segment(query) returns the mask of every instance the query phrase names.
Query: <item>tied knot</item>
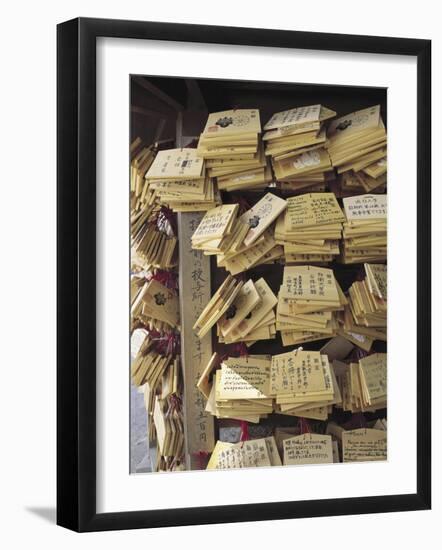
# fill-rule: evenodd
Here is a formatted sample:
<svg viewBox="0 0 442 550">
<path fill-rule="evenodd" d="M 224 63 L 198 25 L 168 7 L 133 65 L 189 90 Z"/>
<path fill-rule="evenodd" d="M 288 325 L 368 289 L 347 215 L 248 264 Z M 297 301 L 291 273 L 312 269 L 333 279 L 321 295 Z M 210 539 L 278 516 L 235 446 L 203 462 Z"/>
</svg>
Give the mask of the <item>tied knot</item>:
<svg viewBox="0 0 442 550">
<path fill-rule="evenodd" d="M 175 356 L 180 353 L 180 337 L 179 333 L 173 332 L 161 332 L 155 329 L 152 329 L 149 331 L 149 335 L 154 344 L 153 346 L 155 350 L 162 355 L 166 355 Z"/>
</svg>

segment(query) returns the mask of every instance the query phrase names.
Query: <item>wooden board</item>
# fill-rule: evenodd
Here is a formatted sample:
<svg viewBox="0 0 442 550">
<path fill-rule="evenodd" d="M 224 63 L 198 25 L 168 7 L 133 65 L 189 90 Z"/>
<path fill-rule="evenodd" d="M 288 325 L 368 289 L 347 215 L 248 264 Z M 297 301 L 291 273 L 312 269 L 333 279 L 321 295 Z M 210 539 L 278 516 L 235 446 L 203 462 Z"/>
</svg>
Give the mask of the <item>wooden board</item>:
<svg viewBox="0 0 442 550">
<path fill-rule="evenodd" d="M 204 213 L 178 213 L 179 256 L 180 260 L 179 264 L 181 332 L 181 350 L 184 384 L 184 405 L 185 445 L 187 469 L 194 470 L 204 468 L 203 462 L 200 458 L 200 452 L 211 452 L 215 445 L 213 416 L 205 411 L 206 401 L 195 385 L 212 354 L 211 333 L 199 340 L 192 328 L 201 312 L 210 300 L 211 292 L 210 259 L 200 251 L 191 249 L 191 237 L 201 220 Z"/>
</svg>

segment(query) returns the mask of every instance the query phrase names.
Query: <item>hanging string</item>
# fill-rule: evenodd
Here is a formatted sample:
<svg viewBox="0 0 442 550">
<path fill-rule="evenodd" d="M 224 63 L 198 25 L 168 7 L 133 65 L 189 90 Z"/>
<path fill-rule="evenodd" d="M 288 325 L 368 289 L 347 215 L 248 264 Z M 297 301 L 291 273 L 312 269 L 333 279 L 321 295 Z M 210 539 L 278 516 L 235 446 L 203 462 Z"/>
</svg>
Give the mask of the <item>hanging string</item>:
<svg viewBox="0 0 442 550">
<path fill-rule="evenodd" d="M 232 356 L 237 357 L 247 357 L 249 356 L 249 352 L 248 348 L 244 342 L 239 342 L 232 345 Z"/>
<path fill-rule="evenodd" d="M 302 417 L 300 417 L 298 423 L 298 425 L 300 432 L 301 435 L 307 433 L 311 433 L 311 429 L 308 420 Z"/>
<path fill-rule="evenodd" d="M 224 353 L 219 354 L 218 364 L 220 364 L 231 357 L 249 357 L 249 351 L 247 347 L 244 342 L 237 342 L 239 343 L 231 344 L 223 349 L 225 349 Z"/>
<path fill-rule="evenodd" d="M 169 396 L 169 398 L 171 405 L 171 410 L 174 411 L 180 411 L 182 408 L 182 402 L 181 398 L 177 395 L 175 394 L 173 394 Z"/>
<path fill-rule="evenodd" d="M 194 457 L 196 457 L 198 461 L 199 469 L 201 470 L 205 470 L 207 465 L 209 453 L 206 451 L 198 451 L 193 453 L 192 453 Z"/>
<path fill-rule="evenodd" d="M 247 421 L 241 420 L 240 423 L 240 427 L 241 431 L 240 436 L 240 441 L 242 442 L 247 441 L 250 439 L 249 434 L 249 426 Z"/>
</svg>

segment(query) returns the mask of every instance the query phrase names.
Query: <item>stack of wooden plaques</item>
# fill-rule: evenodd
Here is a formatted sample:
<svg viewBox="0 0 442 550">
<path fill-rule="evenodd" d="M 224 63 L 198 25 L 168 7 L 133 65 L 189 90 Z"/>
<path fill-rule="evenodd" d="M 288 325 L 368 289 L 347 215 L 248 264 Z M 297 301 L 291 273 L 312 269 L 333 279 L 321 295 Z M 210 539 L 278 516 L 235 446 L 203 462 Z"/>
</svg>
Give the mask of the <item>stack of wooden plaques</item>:
<svg viewBox="0 0 442 550">
<path fill-rule="evenodd" d="M 226 442 L 218 440 L 213 451 L 207 466 L 207 470 L 216 469 L 232 469 L 258 467 L 281 466 L 282 464 L 273 435 L 265 438 L 248 440 L 237 443 Z"/>
<path fill-rule="evenodd" d="M 243 240 L 248 229 L 243 223 L 241 228 L 237 222 L 237 213 L 239 206 L 238 204 L 225 204 L 207 211 L 191 238 L 192 248 L 202 250 L 208 255 L 215 254 L 220 254 L 232 244 L 232 241 Z"/>
<path fill-rule="evenodd" d="M 138 323 L 136 318 L 134 318 L 132 313 L 134 304 L 136 300 L 139 293 L 144 286 L 146 282 L 145 278 L 141 276 L 138 276 L 138 274 L 133 274 L 135 275 L 131 275 L 130 284 L 130 292 L 131 314 L 131 334 Z M 138 314 L 140 313 L 140 309 L 138 307 Z"/>
<path fill-rule="evenodd" d="M 286 207 L 286 201 L 268 193 L 256 204 L 235 221 L 235 216 L 239 205 L 224 205 L 206 213 L 192 237 L 192 248 L 203 249 L 206 254 L 218 254 L 218 264 L 235 274 L 265 262 L 269 262 L 282 255 L 282 247 L 278 250 L 269 227 Z M 193 328 L 201 339 L 217 322 L 220 341 L 230 343 L 242 341 L 250 343 L 260 339 L 273 338 L 275 334 L 273 307 L 276 299 L 264 280 L 257 282 L 258 289 L 252 280 L 245 282 L 238 282 L 230 274 L 217 291 L 200 315 Z M 227 241 L 230 246 L 224 246 Z"/>
<path fill-rule="evenodd" d="M 135 386 L 141 386 L 148 383 L 151 388 L 156 388 L 161 380 L 164 373 L 171 369 L 174 361 L 171 355 L 161 355 L 155 348 L 155 340 L 148 331 L 143 331 L 145 335 L 144 339 L 131 366 L 131 373 L 132 381 Z"/>
<path fill-rule="evenodd" d="M 346 221 L 343 226 L 343 238 L 341 252 L 341 262 L 346 263 L 379 262 L 386 261 L 387 255 L 387 195 L 368 194 L 351 197 L 347 197 L 343 199 Z"/>
<path fill-rule="evenodd" d="M 257 157 L 253 159 L 237 160 L 235 158 L 215 159 L 208 159 L 206 163 L 208 175 L 216 180 L 217 186 L 220 191 L 241 191 L 245 190 L 252 191 L 259 191 L 266 188 L 271 183 L 273 178 L 270 164 L 264 153 L 263 146 L 259 142 Z"/>
<path fill-rule="evenodd" d="M 334 372 L 329 363 L 327 355 L 322 354 L 318 351 L 309 351 L 295 350 L 290 352 L 273 356 L 270 369 L 270 387 L 269 394 L 276 399 L 276 412 L 288 415 L 319 420 L 326 420 L 334 405 L 340 405 L 342 401 L 341 393 Z"/>
<path fill-rule="evenodd" d="M 387 353 L 376 353 L 367 356 L 359 360 L 359 363 L 351 363 L 341 370 L 340 372 L 336 371 L 338 383 L 342 394 L 342 407 L 344 411 L 357 412 L 366 412 L 375 411 L 387 407 Z"/>
<path fill-rule="evenodd" d="M 131 367 L 132 383 L 143 391 L 145 406 L 148 418 L 149 441 L 157 441 L 157 463 L 154 467 L 155 471 L 168 471 L 182 469 L 184 449 L 181 400 L 176 398 L 182 393 L 182 378 L 180 374 L 180 359 L 178 355 L 160 353 L 158 345 L 160 339 L 167 338 L 172 333 L 153 333 L 144 329 L 137 329 L 137 339 L 141 334 L 143 339 L 137 352 Z"/>
<path fill-rule="evenodd" d="M 308 150 L 294 157 L 285 158 L 281 160 L 273 162 L 273 167 L 276 179 L 280 182 L 280 186 L 283 191 L 324 191 L 326 183 L 332 170 L 330 158 L 325 148 L 317 148 L 319 149 Z"/>
<path fill-rule="evenodd" d="M 329 262 L 340 253 L 339 246 L 342 230 L 342 225 L 345 217 L 333 193 L 311 193 L 287 198 L 287 210 L 278 218 L 275 229 L 275 242 L 284 246 L 285 263 L 316 263 Z"/>
<path fill-rule="evenodd" d="M 360 428 L 355 430 L 345 431 L 342 434 L 342 448 L 343 462 L 351 462 L 382 461 L 387 460 L 387 431 L 383 429 Z"/>
<path fill-rule="evenodd" d="M 271 193 L 267 193 L 250 209 L 238 216 L 238 204 L 224 205 L 207 212 L 192 237 L 192 247 L 204 251 L 204 254 L 216 254 L 218 267 L 223 267 L 233 275 L 237 274 L 260 264 L 274 261 L 283 255 L 283 248 L 277 245 L 273 237 L 273 229 L 270 227 L 287 206 L 287 202 Z"/>
<path fill-rule="evenodd" d="M 224 267 L 230 274 L 235 275 L 256 267 L 260 265 L 273 263 L 283 258 L 284 254 L 283 247 L 278 245 L 274 240 L 273 230 L 268 229 L 249 247 L 244 243 L 235 249 L 231 248 L 224 253 L 217 256 L 217 263 L 218 267 Z"/>
<path fill-rule="evenodd" d="M 292 109 L 274 114 L 264 127 L 266 131 L 263 138 L 266 147 L 265 154 L 271 158 L 275 176 L 280 185 L 281 189 L 288 191 L 323 191 L 326 178 L 325 174 L 331 171 L 330 160 L 326 151 L 326 132 L 324 122 L 335 116 L 335 112 L 321 105 L 312 105 Z"/>
<path fill-rule="evenodd" d="M 311 433 L 311 432 L 284 439 L 283 444 L 283 465 L 313 464 L 330 463 L 335 462 L 331 435 Z"/>
<path fill-rule="evenodd" d="M 212 387 L 208 398 L 206 410 L 218 418 L 226 418 L 242 420 L 254 423 L 258 423 L 263 418 L 273 412 L 273 398 L 269 397 L 270 369 L 271 360 L 269 356 L 261 355 L 252 355 L 238 358 L 230 357 L 221 362 L 221 368 L 214 373 Z"/>
<path fill-rule="evenodd" d="M 385 188 L 387 181 L 387 148 L 382 148 L 370 155 L 370 164 L 361 168 L 360 170 L 355 171 L 355 175 L 360 181 L 366 193 L 371 192 L 381 192 L 381 190 Z"/>
<path fill-rule="evenodd" d="M 166 205 L 175 212 L 196 211 L 204 211 L 214 207 L 220 200 L 219 195 L 211 179 L 207 176 L 203 159 L 197 155 L 197 150 L 190 148 L 178 148 L 158 152 L 154 161 L 145 176 L 146 182 L 150 190 L 154 191 L 155 198 L 162 204 Z"/>
<path fill-rule="evenodd" d="M 240 342 L 250 345 L 259 340 L 266 340 L 275 338 L 276 334 L 276 317 L 274 309 L 278 300 L 263 277 L 253 283 L 260 299 L 253 309 L 248 313 L 224 336 L 222 324 L 218 322 L 218 340 L 223 343 L 230 344 Z M 241 312 L 245 303 L 245 291 L 246 283 L 243 287 L 237 297 L 228 311 L 225 315 L 230 317 L 229 322 L 235 318 L 237 314 L 243 316 Z"/>
<path fill-rule="evenodd" d="M 365 426 L 360 428 L 347 430 L 333 421 L 328 423 L 326 429 L 326 434 L 331 435 L 333 444 L 340 446 L 342 450 L 342 461 L 345 462 L 379 460 L 386 460 L 387 422 L 385 418 L 377 418 L 379 419 L 369 421 L 363 420 Z"/>
<path fill-rule="evenodd" d="M 132 304 L 131 313 L 133 323 L 140 322 L 145 326 L 151 329 L 161 330 L 179 327 L 179 301 L 176 293 L 156 280 L 153 279 L 144 283 L 142 287 L 139 287 Z"/>
<path fill-rule="evenodd" d="M 184 435 L 183 414 L 181 408 L 173 405 L 177 402 L 171 402 L 167 399 L 163 399 L 157 394 L 154 399 L 154 408 L 152 417 L 155 428 L 157 444 L 157 458 L 155 471 L 170 471 L 181 470 L 185 467 L 182 459 L 184 452 Z"/>
<path fill-rule="evenodd" d="M 337 332 L 338 324 L 336 319 L 335 312 L 342 310 L 348 303 L 331 269 L 312 266 L 291 266 L 284 268 L 283 281 L 278 295 L 277 316 L 277 329 L 281 331 L 282 344 L 286 346 L 333 337 Z"/>
<path fill-rule="evenodd" d="M 361 172 L 355 172 L 350 170 L 338 175 L 336 183 L 332 184 L 331 187 L 337 196 L 342 197 L 350 196 L 355 194 L 372 193 L 386 193 L 386 184 L 387 176 L 386 171 L 376 179 L 376 182 L 371 182 L 370 176 Z M 382 165 L 385 161 L 381 158 L 378 162 Z M 369 184 L 371 183 L 376 183 L 376 186 Z"/>
<path fill-rule="evenodd" d="M 340 173 L 350 170 L 357 173 L 370 166 L 370 172 L 379 174 L 373 165 L 380 160 L 386 158 L 386 148 L 387 136 L 384 124 L 381 117 L 380 105 L 371 107 L 354 112 L 334 120 L 329 125 L 327 134 L 328 140 L 328 150 L 333 166 Z"/>
<path fill-rule="evenodd" d="M 229 191 L 246 190 L 259 190 L 265 188 L 272 180 L 271 168 L 264 154 L 260 136 L 261 130 L 259 111 L 255 109 L 235 109 L 210 114 L 203 132 L 200 137 L 198 145 L 198 154 L 205 159 L 209 176 L 216 179 L 219 189 Z"/>
<path fill-rule="evenodd" d="M 131 211 L 137 212 L 146 205 L 152 204 L 153 200 L 153 193 L 148 191 L 148 186 L 145 181 L 145 176 L 155 158 L 156 151 L 153 145 L 145 146 L 139 136 L 130 144 L 130 155 L 131 159 L 130 166 Z"/>
<path fill-rule="evenodd" d="M 274 307 L 277 300 L 265 281 L 262 277 L 256 284 L 250 279 L 246 282 L 238 282 L 229 275 L 219 290 L 214 296 L 195 324 L 194 328 L 201 339 L 216 322 L 219 342 L 228 344 L 239 342 L 244 342 L 249 345 L 258 340 L 274 338 L 276 334 Z"/>
<path fill-rule="evenodd" d="M 341 326 L 338 332 L 367 351 L 371 348 L 371 344 L 375 340 L 387 341 L 387 266 L 380 264 L 364 264 L 366 276 L 363 281 L 355 281 L 348 290 L 349 303 L 340 317 Z"/>
<path fill-rule="evenodd" d="M 156 267 L 164 269 L 169 269 L 175 266 L 177 262 L 176 252 L 177 240 L 172 225 L 159 207 L 155 203 L 151 205 L 147 205 L 141 210 L 131 216 L 131 264 L 148 271 L 152 267 Z"/>
<path fill-rule="evenodd" d="M 199 338 L 203 338 L 224 314 L 233 303 L 244 284 L 244 281 L 237 281 L 236 279 L 229 275 L 215 293 L 194 324 L 193 329 Z"/>
<path fill-rule="evenodd" d="M 249 230 L 246 235 L 243 242 L 245 246 L 250 248 L 275 221 L 278 217 L 287 207 L 287 201 L 284 200 L 271 193 L 267 193 L 251 208 L 241 215 L 241 221 L 249 226 Z"/>
<path fill-rule="evenodd" d="M 220 340 L 224 342 L 229 341 L 232 334 L 235 329 L 239 328 L 240 324 L 245 320 L 256 306 L 262 302 L 261 297 L 252 279 L 250 279 L 245 282 L 235 298 L 226 311 L 217 322 L 217 330 Z"/>
</svg>

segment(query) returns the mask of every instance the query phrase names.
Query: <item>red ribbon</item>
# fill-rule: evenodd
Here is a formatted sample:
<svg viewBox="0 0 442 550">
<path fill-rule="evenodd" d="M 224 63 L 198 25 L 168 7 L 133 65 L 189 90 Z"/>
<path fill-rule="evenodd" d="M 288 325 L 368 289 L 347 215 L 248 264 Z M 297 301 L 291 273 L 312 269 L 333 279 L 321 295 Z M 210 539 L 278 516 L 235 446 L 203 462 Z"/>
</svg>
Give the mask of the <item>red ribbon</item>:
<svg viewBox="0 0 442 550">
<path fill-rule="evenodd" d="M 300 433 L 301 435 L 307 433 L 311 433 L 310 425 L 307 419 L 300 417 L 298 422 Z"/>
<path fill-rule="evenodd" d="M 149 280 L 155 280 L 159 282 L 165 286 L 170 289 L 177 290 L 178 288 L 178 283 L 177 274 L 174 272 L 160 269 L 156 269 L 154 273 L 149 276 Z"/>
<path fill-rule="evenodd" d="M 169 396 L 169 398 L 171 406 L 171 411 L 177 410 L 177 411 L 181 410 L 182 405 L 182 401 L 180 397 L 178 396 L 179 395 L 173 394 Z"/>
<path fill-rule="evenodd" d="M 249 430 L 248 423 L 247 421 L 241 420 L 240 423 L 241 433 L 240 438 L 241 443 L 250 439 L 249 434 Z"/>
<path fill-rule="evenodd" d="M 159 353 L 163 355 L 170 355 L 174 356 L 180 353 L 180 334 L 175 332 L 163 333 L 155 329 L 149 329 L 149 335 L 154 343 L 154 349 Z"/>
<path fill-rule="evenodd" d="M 199 469 L 201 470 L 205 470 L 207 465 L 209 453 L 206 451 L 199 451 L 192 454 L 198 459 Z"/>
<path fill-rule="evenodd" d="M 239 342 L 235 344 L 233 344 L 232 355 L 238 357 L 248 357 L 249 355 L 249 351 L 245 343 L 243 342 Z"/>
</svg>

